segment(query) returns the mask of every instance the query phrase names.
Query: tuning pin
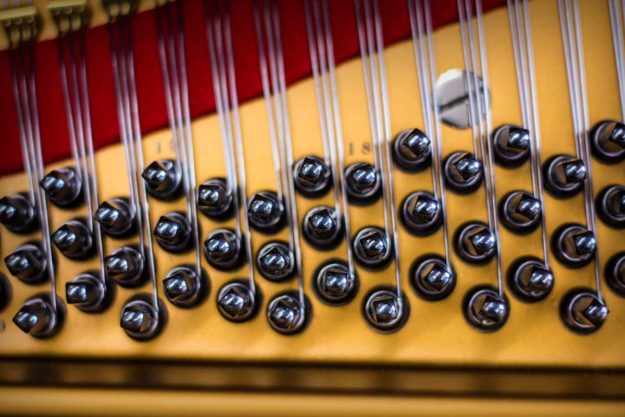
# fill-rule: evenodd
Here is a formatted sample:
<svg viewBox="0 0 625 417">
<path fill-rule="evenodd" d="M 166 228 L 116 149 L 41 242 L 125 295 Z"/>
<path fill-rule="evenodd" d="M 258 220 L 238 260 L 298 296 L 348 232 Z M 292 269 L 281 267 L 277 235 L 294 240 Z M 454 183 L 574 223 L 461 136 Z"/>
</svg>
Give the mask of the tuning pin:
<svg viewBox="0 0 625 417">
<path fill-rule="evenodd" d="M 24 332 L 36 338 L 46 338 L 55 335 L 62 327 L 64 317 L 63 304 L 59 299 L 56 303 L 57 309 L 55 310 L 51 303 L 50 298 L 47 294 L 33 297 L 27 300 L 20 308 L 13 318 L 13 322 Z"/>
<path fill-rule="evenodd" d="M 293 168 L 294 184 L 298 191 L 307 196 L 312 197 L 317 197 L 328 191 L 331 185 L 331 170 L 323 160 L 315 156 L 306 156 L 295 163 Z"/>
<path fill-rule="evenodd" d="M 625 228 L 625 186 L 616 185 L 612 185 L 603 189 L 599 194 L 596 200 L 597 214 L 605 223 L 613 227 L 620 228 Z"/>
<path fill-rule="evenodd" d="M 159 301 L 157 308 L 152 304 L 151 297 L 147 295 L 139 295 L 134 297 L 128 302 L 123 307 L 120 320 L 120 325 L 127 335 L 136 340 L 146 340 L 151 339 L 158 335 L 164 326 L 166 318 L 166 313 L 164 305 Z"/>
<path fill-rule="evenodd" d="M 402 204 L 401 215 L 401 219 L 405 227 L 410 231 L 418 235 L 427 235 L 433 233 L 439 228 L 442 223 L 441 208 L 439 203 L 432 193 L 421 191 L 417 191 L 406 197 Z"/>
<path fill-rule="evenodd" d="M 68 258 L 76 260 L 81 260 L 86 259 L 93 255 L 95 250 L 95 246 L 93 240 L 90 230 L 82 219 L 72 219 L 63 225 L 52 234 L 52 241 L 62 254 Z"/>
<path fill-rule="evenodd" d="M 489 262 L 496 253 L 496 237 L 485 223 L 478 222 L 469 222 L 459 228 L 455 238 L 457 254 L 465 261 L 478 264 Z"/>
<path fill-rule="evenodd" d="M 381 181 L 380 176 L 375 167 L 367 163 L 354 163 L 347 168 L 345 172 L 346 190 L 348 197 L 351 202 L 358 204 L 369 204 L 378 199 L 381 194 Z"/>
<path fill-rule="evenodd" d="M 530 193 L 523 191 L 514 191 L 505 195 L 502 199 L 499 206 L 500 218 L 503 224 L 511 230 L 520 233 L 528 233 L 536 229 L 541 221 L 541 214 L 542 206 L 540 200 L 536 198 Z"/>
<path fill-rule="evenodd" d="M 558 197 L 569 197 L 582 190 L 587 175 L 586 168 L 583 161 L 566 155 L 556 155 L 545 163 L 543 168 L 544 182 L 546 188 L 554 195 Z"/>
<path fill-rule="evenodd" d="M 257 255 L 256 261 L 258 269 L 262 276 L 272 281 L 283 281 L 293 276 L 295 264 L 294 255 L 286 244 L 279 242 L 269 242 L 261 248 Z"/>
<path fill-rule="evenodd" d="M 315 275 L 314 287 L 319 298 L 324 302 L 331 305 L 342 305 L 352 300 L 358 289 L 358 279 L 355 270 L 350 272 L 348 267 L 343 261 L 337 262 L 329 262 L 322 265 Z"/>
<path fill-rule="evenodd" d="M 306 324 L 306 319 L 308 315 L 306 313 L 306 305 L 302 305 L 296 294 L 286 293 L 277 295 L 268 305 L 267 310 L 267 318 L 270 325 L 276 332 L 283 334 L 293 334 L 303 330 Z"/>
<path fill-rule="evenodd" d="M 459 193 L 469 193 L 477 189 L 481 184 L 483 176 L 482 164 L 480 160 L 476 159 L 474 155 L 466 152 L 454 152 L 445 159 L 444 166 L 444 174 L 446 183 L 449 188 Z"/>
<path fill-rule="evenodd" d="M 145 272 L 144 263 L 144 258 L 140 251 L 133 247 L 129 246 L 125 246 L 116 250 L 109 256 L 104 259 L 104 267 L 107 275 L 116 281 L 116 283 L 123 287 L 130 288 L 138 287 L 146 281 L 148 277 Z"/>
<path fill-rule="evenodd" d="M 621 296 L 625 296 L 625 252 L 619 252 L 612 256 L 608 261 L 606 265 L 605 271 L 606 281 L 615 292 Z"/>
<path fill-rule="evenodd" d="M 9 282 L 4 275 L 0 272 L 0 313 L 8 305 L 9 305 L 12 295 L 11 287 Z"/>
<path fill-rule="evenodd" d="M 217 269 L 225 271 L 236 269 L 241 265 L 244 259 L 242 247 L 242 243 L 234 231 L 227 229 L 217 229 L 210 234 L 204 244 L 204 253 L 207 260 L 210 265 Z"/>
<path fill-rule="evenodd" d="M 494 288 L 486 286 L 479 286 L 470 290 L 467 294 L 464 301 L 464 311 L 465 317 L 471 325 L 480 330 L 487 332 L 495 331 L 501 328 L 507 321 L 510 311 L 510 305 L 508 299 Z"/>
<path fill-rule="evenodd" d="M 504 125 L 496 130 L 493 135 L 494 149 L 494 154 L 496 161 L 504 167 L 514 167 L 523 164 L 530 157 L 530 132 L 526 129 L 512 125 Z"/>
<path fill-rule="evenodd" d="M 357 233 L 352 243 L 356 259 L 365 267 L 376 269 L 382 268 L 387 265 L 391 258 L 392 252 L 392 247 L 389 239 L 384 230 L 377 227 L 365 227 Z"/>
<path fill-rule="evenodd" d="M 206 181 L 198 187 L 198 208 L 203 214 L 212 219 L 221 220 L 231 217 L 234 213 L 233 195 L 225 181 L 220 178 L 214 178 Z"/>
<path fill-rule="evenodd" d="M 129 202 L 126 198 L 113 198 L 101 203 L 94 215 L 94 219 L 100 224 L 103 232 L 112 237 L 117 238 L 124 238 L 129 236 L 136 232 L 136 228 L 135 213 Z"/>
<path fill-rule="evenodd" d="M 142 176 L 146 183 L 148 192 L 155 197 L 164 200 L 172 200 L 178 197 L 182 190 L 182 176 L 179 165 L 175 161 L 167 159 L 154 161 L 146 167 L 142 174 Z"/>
<path fill-rule="evenodd" d="M 14 233 L 28 233 L 34 230 L 38 223 L 37 216 L 35 208 L 31 206 L 27 198 L 21 194 L 13 194 L 0 199 L 0 223 L 4 225 L 9 230 Z"/>
<path fill-rule="evenodd" d="M 544 262 L 536 258 L 530 257 L 523 257 L 514 262 L 511 266 L 508 272 L 508 279 L 509 285 L 513 292 L 522 300 L 528 302 L 536 302 L 542 300 L 548 296 L 553 288 L 554 284 L 554 277 L 552 272 Z"/>
<path fill-rule="evenodd" d="M 166 296 L 171 303 L 179 307 L 192 307 L 197 305 L 205 296 L 207 292 L 205 281 L 202 276 L 198 276 L 195 267 L 187 266 L 180 266 L 171 270 L 167 275 L 163 282 L 164 290 Z"/>
<path fill-rule="evenodd" d="M 187 219 L 182 213 L 176 212 L 171 212 L 160 217 L 155 227 L 154 232 L 157 242 L 164 250 L 174 253 L 181 253 L 187 251 L 191 246 L 193 242 L 191 228 Z"/>
<path fill-rule="evenodd" d="M 608 163 L 615 163 L 625 159 L 625 124 L 614 121 L 603 121 L 594 127 L 590 135 L 590 140 L 592 152 L 598 158 Z"/>
<path fill-rule="evenodd" d="M 409 306 L 406 298 L 402 296 L 400 297 L 395 289 L 379 288 L 373 290 L 365 297 L 363 308 L 364 315 L 368 323 L 377 330 L 384 333 L 391 333 L 400 329 L 404 325 L 408 318 L 409 312 Z"/>
<path fill-rule="evenodd" d="M 590 334 L 600 329 L 607 318 L 609 311 L 604 301 L 598 297 L 597 293 L 590 289 L 578 288 L 572 290 L 565 295 L 561 303 L 561 313 L 563 321 L 568 328 L 580 334 Z"/>
<path fill-rule="evenodd" d="M 111 285 L 105 285 L 99 277 L 98 272 L 89 272 L 78 275 L 73 281 L 66 283 L 66 299 L 68 304 L 73 304 L 79 309 L 84 312 L 101 312 L 109 305 L 112 299 Z"/>
<path fill-rule="evenodd" d="M 393 155 L 395 163 L 404 169 L 410 171 L 417 171 L 425 168 L 431 163 L 431 142 L 424 132 L 415 128 L 403 130 L 394 140 L 393 145 Z"/>
<path fill-rule="evenodd" d="M 65 208 L 77 205 L 82 201 L 82 183 L 78 173 L 73 167 L 64 167 L 50 172 L 40 181 L 40 185 L 44 190 L 49 200 L 58 207 Z"/>
<path fill-rule="evenodd" d="M 443 258 L 434 255 L 424 257 L 417 260 L 413 265 L 411 269 L 410 278 L 411 283 L 417 294 L 427 300 L 432 301 L 440 300 L 447 297 L 452 292 L 455 287 L 456 283 L 455 273 L 447 264 Z"/>
<path fill-rule="evenodd" d="M 46 257 L 38 243 L 34 242 L 30 242 L 22 245 L 14 252 L 5 258 L 5 262 L 8 269 L 11 274 L 27 284 L 38 284 L 46 281 L 48 276 L 46 272 L 47 270 L 47 264 Z"/>
<path fill-rule="evenodd" d="M 276 193 L 267 191 L 262 191 L 253 195 L 248 204 L 248 217 L 250 222 L 253 227 L 262 232 L 269 233 L 274 233 L 283 227 L 285 222 L 284 207 L 281 201 L 278 200 Z"/>
<path fill-rule="evenodd" d="M 565 224 L 555 231 L 552 238 L 552 249 L 557 259 L 564 264 L 573 268 L 577 268 L 585 265 L 591 262 L 595 255 L 597 245 L 595 235 L 583 226 L 575 224 Z"/>
<path fill-rule="evenodd" d="M 311 209 L 304 218 L 303 223 L 303 234 L 306 240 L 314 247 L 321 250 L 329 250 L 337 246 L 343 237 L 341 223 L 336 214 L 334 209 L 327 206 L 319 206 Z"/>
<path fill-rule="evenodd" d="M 221 288 L 217 296 L 217 307 L 222 316 L 228 320 L 234 322 L 242 322 L 250 319 L 257 313 L 257 306 L 255 294 L 250 289 L 248 285 L 242 282 L 235 281 L 226 284 Z"/>
</svg>

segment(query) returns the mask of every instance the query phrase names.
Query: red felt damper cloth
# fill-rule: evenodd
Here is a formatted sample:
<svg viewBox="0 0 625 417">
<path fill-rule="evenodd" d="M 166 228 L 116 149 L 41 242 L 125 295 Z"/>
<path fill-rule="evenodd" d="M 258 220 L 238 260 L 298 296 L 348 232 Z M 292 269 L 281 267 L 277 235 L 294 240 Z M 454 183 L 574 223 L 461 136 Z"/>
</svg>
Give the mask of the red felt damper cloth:
<svg viewBox="0 0 625 417">
<path fill-rule="evenodd" d="M 36 52 L 36 74 L 44 161 L 48 163 L 70 156 L 70 151 L 64 104 L 62 96 L 56 46 L 55 41 L 43 41 L 38 44 Z M 119 141 L 113 79 L 107 27 L 97 27 L 87 31 L 87 62 L 94 145 L 96 149 Z M 167 119 L 162 79 L 158 55 L 155 12 L 149 11 L 135 16 L 134 39 L 138 94 L 142 131 L 148 133 L 166 126 Z M 185 24 L 184 31 L 186 46 L 191 113 L 195 117 L 213 112 L 215 107 L 206 39 L 204 0 L 185 0 L 183 4 Z M 256 43 L 252 0 L 236 0 L 231 2 L 232 30 L 239 100 L 243 102 L 259 96 L 262 92 Z M 304 2 L 297 0 L 279 0 L 287 84 L 312 75 L 306 31 Z M 0 56 L 0 144 L 2 151 L 0 175 L 22 170 L 22 157 L 19 146 L 18 125 L 12 92 L 8 51 L 2 51 Z M 336 63 L 340 63 L 359 54 L 359 50 L 353 0 L 332 0 L 330 6 Z M 390 44 L 411 36 L 406 0 L 385 0 L 380 2 L 385 44 Z M 432 1 L 432 19 L 435 28 L 457 20 L 456 0 Z M 484 11 L 503 5 L 505 0 L 483 0 Z"/>
</svg>

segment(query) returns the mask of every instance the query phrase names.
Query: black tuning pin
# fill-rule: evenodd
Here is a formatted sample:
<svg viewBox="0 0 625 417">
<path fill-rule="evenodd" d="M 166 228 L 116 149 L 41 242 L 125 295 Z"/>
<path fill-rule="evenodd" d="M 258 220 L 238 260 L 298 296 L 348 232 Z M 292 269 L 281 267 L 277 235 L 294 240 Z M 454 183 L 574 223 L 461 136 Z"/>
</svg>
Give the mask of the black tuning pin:
<svg viewBox="0 0 625 417">
<path fill-rule="evenodd" d="M 593 154 L 598 158 L 608 163 L 616 163 L 625 160 L 625 124 L 614 121 L 603 121 L 596 125 L 592 130 L 590 134 L 590 143 Z"/>
<path fill-rule="evenodd" d="M 129 337 L 139 341 L 152 339 L 160 333 L 166 322 L 166 312 L 165 307 L 158 299 L 158 306 L 153 305 L 151 296 L 145 295 L 137 295 L 128 301 L 123 307 L 120 320 L 120 325 Z"/>
<path fill-rule="evenodd" d="M 293 254 L 287 245 L 281 242 L 269 242 L 262 247 L 257 254 L 256 261 L 257 266 L 261 275 L 271 281 L 283 281 L 292 277 L 295 269 L 295 260 Z"/>
<path fill-rule="evenodd" d="M 463 305 L 464 314 L 466 319 L 473 327 L 486 332 L 491 332 L 500 329 L 507 321 L 510 311 L 510 305 L 508 299 L 494 288 L 487 286 L 479 286 L 470 290 L 465 297 Z"/>
<path fill-rule="evenodd" d="M 394 140 L 393 145 L 393 157 L 396 164 L 402 168 L 409 171 L 417 171 L 425 168 L 431 163 L 431 142 L 424 132 L 415 128 L 403 130 Z"/>
<path fill-rule="evenodd" d="M 303 194 L 310 197 L 317 197 L 322 195 L 330 189 L 331 183 L 331 171 L 327 164 L 322 159 L 315 156 L 307 156 L 295 162 L 293 169 L 293 178 L 296 189 Z"/>
<path fill-rule="evenodd" d="M 268 191 L 262 191 L 253 195 L 248 204 L 248 216 L 250 224 L 256 229 L 262 232 L 269 233 L 275 233 L 285 225 L 285 215 L 283 203 L 278 200 L 276 193 Z"/>
<path fill-rule="evenodd" d="M 400 217 L 405 227 L 410 231 L 417 235 L 423 236 L 433 233 L 441 226 L 442 222 L 441 208 L 439 203 L 432 193 L 422 191 L 418 191 L 411 194 L 405 198 L 402 204 L 401 213 Z"/>
<path fill-rule="evenodd" d="M 142 176 L 146 183 L 148 192 L 156 198 L 164 200 L 172 200 L 180 196 L 182 189 L 182 174 L 179 166 L 175 161 L 167 159 L 168 160 L 157 160 L 148 165 L 143 172 Z"/>
<path fill-rule="evenodd" d="M 526 302 L 536 302 L 542 300 L 548 296 L 553 288 L 554 284 L 554 277 L 552 271 L 547 267 L 543 261 L 533 257 L 523 257 L 514 262 L 509 268 L 507 276 L 509 286 L 517 297 Z"/>
<path fill-rule="evenodd" d="M 94 271 L 85 273 L 78 275 L 75 279 L 70 282 L 66 283 L 66 299 L 68 304 L 72 304 L 82 311 L 89 313 L 100 312 L 110 305 L 112 298 L 112 290 L 113 286 L 109 285 L 105 285 L 99 277 L 99 273 Z"/>
<path fill-rule="evenodd" d="M 115 280 L 118 285 L 128 288 L 134 288 L 143 284 L 148 278 L 144 264 L 144 258 L 141 252 L 134 247 L 130 246 L 125 246 L 116 250 L 104 259 L 104 266 L 107 276 Z"/>
<path fill-rule="evenodd" d="M 28 299 L 20 308 L 13 318 L 13 322 L 24 332 L 36 338 L 45 338 L 53 336 L 61 329 L 64 319 L 64 308 L 61 300 L 56 300 L 56 310 L 54 309 L 49 295 L 45 294 Z"/>
<path fill-rule="evenodd" d="M 474 157 L 471 153 L 463 152 L 454 152 L 445 159 L 444 164 L 444 173 L 446 184 L 450 189 L 459 193 L 469 193 L 477 189 L 481 184 L 483 177 L 482 162 Z"/>
<path fill-rule="evenodd" d="M 609 311 L 604 301 L 600 299 L 596 292 L 592 290 L 583 288 L 577 288 L 570 291 L 563 297 L 560 308 L 562 318 L 566 326 L 574 332 L 582 334 L 590 334 L 595 332 L 601 328 L 607 318 Z"/>
<path fill-rule="evenodd" d="M 191 227 L 186 217 L 182 213 L 176 212 L 171 212 L 160 217 L 155 227 L 154 232 L 157 243 L 165 250 L 172 253 L 181 253 L 190 249 L 193 241 Z"/>
<path fill-rule="evenodd" d="M 47 262 L 46 257 L 39 243 L 35 242 L 30 242 L 22 245 L 14 252 L 5 258 L 6 265 L 10 273 L 25 283 L 30 284 L 38 284 L 46 281 L 48 277 L 47 273 Z"/>
<path fill-rule="evenodd" d="M 551 241 L 553 251 L 557 259 L 562 263 L 572 268 L 577 268 L 586 265 L 591 262 L 594 258 L 597 246 L 594 234 L 583 226 L 575 224 L 565 224 L 556 230 Z"/>
<path fill-rule="evenodd" d="M 113 198 L 101 203 L 94 214 L 94 218 L 101 226 L 103 232 L 112 237 L 117 238 L 124 238 L 129 236 L 136 232 L 136 224 L 135 213 L 129 202 L 126 198 Z"/>
<path fill-rule="evenodd" d="M 340 242 L 343 236 L 342 231 L 341 222 L 338 218 L 335 210 L 327 206 L 319 206 L 311 209 L 304 218 L 302 228 L 305 239 L 314 247 L 321 250 L 329 250 L 337 246 Z"/>
<path fill-rule="evenodd" d="M 621 296 L 625 296 L 625 252 L 619 252 L 612 256 L 608 261 L 605 268 L 605 276 L 608 284 L 615 292 Z"/>
<path fill-rule="evenodd" d="M 302 305 L 297 294 L 288 292 L 278 295 L 269 302 L 267 309 L 267 319 L 272 329 L 282 334 L 294 334 L 303 330 L 307 323 L 307 309 L 309 302 Z"/>
<path fill-rule="evenodd" d="M 429 255 L 416 260 L 411 268 L 410 277 L 410 281 L 417 294 L 428 301 L 436 301 L 447 297 L 454 290 L 456 283 L 455 272 L 447 264 L 443 258 L 435 255 Z"/>
<path fill-rule="evenodd" d="M 194 266 L 180 266 L 171 270 L 167 275 L 163 282 L 164 291 L 167 298 L 171 303 L 179 307 L 187 308 L 196 306 L 204 299 L 207 294 L 207 283 L 205 277 L 198 275 Z"/>
<path fill-rule="evenodd" d="M 359 204 L 370 204 L 379 198 L 381 194 L 381 181 L 379 173 L 373 165 L 361 162 L 352 164 L 346 169 L 345 173 L 346 191 L 349 199 L 352 203 Z"/>
<path fill-rule="evenodd" d="M 227 229 L 217 229 L 210 234 L 204 244 L 204 253 L 207 260 L 210 265 L 217 269 L 225 271 L 236 269 L 241 265 L 244 259 L 242 247 L 242 243 L 234 231 Z"/>
<path fill-rule="evenodd" d="M 52 234 L 51 239 L 55 246 L 60 250 L 62 254 L 68 258 L 76 260 L 83 260 L 88 258 L 93 255 L 95 251 L 95 247 L 91 233 L 83 219 L 72 219 L 63 225 Z"/>
<path fill-rule="evenodd" d="M 400 296 L 395 288 L 379 287 L 374 289 L 365 296 L 363 306 L 363 314 L 368 324 L 378 331 L 385 333 L 391 333 L 400 329 L 406 322 L 409 316 L 409 307 L 408 300 L 402 295 Z"/>
<path fill-rule="evenodd" d="M 625 186 L 616 185 L 612 185 L 604 188 L 597 197 L 596 202 L 597 213 L 603 222 L 615 228 L 625 228 Z"/>
<path fill-rule="evenodd" d="M 536 229 L 539 225 L 541 221 L 541 212 L 542 208 L 540 200 L 529 193 L 524 191 L 514 191 L 505 195 L 502 199 L 499 205 L 499 213 L 502 223 L 510 230 L 521 234 L 528 233 Z"/>
<path fill-rule="evenodd" d="M 496 130 L 493 135 L 494 149 L 494 155 L 497 162 L 504 167 L 514 167 L 523 164 L 530 157 L 530 134 L 528 130 L 514 125 L 504 125 Z"/>
<path fill-rule="evenodd" d="M 458 255 L 465 261 L 476 264 L 486 263 L 492 259 L 496 253 L 496 237 L 485 223 L 477 222 L 470 222 L 461 226 L 458 230 L 455 237 L 455 245 Z"/>
<path fill-rule="evenodd" d="M 545 162 L 543 167 L 544 183 L 547 190 L 557 197 L 569 197 L 581 191 L 585 182 L 587 173 L 586 168 L 583 161 L 566 155 L 556 155 Z"/>
<path fill-rule="evenodd" d="M 378 227 L 365 227 L 358 232 L 353 240 L 353 248 L 356 259 L 362 266 L 373 269 L 380 269 L 386 266 L 390 260 L 393 252 L 391 243 L 385 231 Z"/>
<path fill-rule="evenodd" d="M 256 302 L 256 297 L 255 293 L 251 291 L 249 287 L 245 282 L 234 281 L 226 284 L 220 289 L 217 298 L 217 307 L 222 316 L 228 320 L 234 322 L 242 322 L 251 319 L 257 312 L 259 303 Z"/>
<path fill-rule="evenodd" d="M 34 230 L 38 223 L 37 216 L 35 208 L 31 206 L 25 195 L 19 194 L 13 194 L 0 199 L 0 223 L 4 225 L 9 230 L 14 233 L 28 233 Z"/>
<path fill-rule="evenodd" d="M 40 185 L 44 190 L 50 202 L 59 207 L 64 208 L 72 207 L 79 204 L 82 200 L 82 183 L 78 173 L 74 167 L 64 167 L 50 172 L 40 181 Z"/>
<path fill-rule="evenodd" d="M 358 279 L 355 271 L 350 272 L 348 267 L 343 261 L 330 261 L 321 266 L 315 274 L 314 287 L 316 293 L 321 301 L 330 305 L 342 305 L 352 300 L 356 294 L 358 289 Z"/>
<path fill-rule="evenodd" d="M 11 287 L 9 282 L 4 275 L 0 273 L 0 312 L 9 305 L 12 296 L 12 292 Z"/>
<path fill-rule="evenodd" d="M 206 216 L 215 220 L 224 220 L 232 216 L 234 212 L 233 196 L 226 182 L 221 178 L 214 178 L 206 181 L 198 187 L 198 209 Z"/>
</svg>

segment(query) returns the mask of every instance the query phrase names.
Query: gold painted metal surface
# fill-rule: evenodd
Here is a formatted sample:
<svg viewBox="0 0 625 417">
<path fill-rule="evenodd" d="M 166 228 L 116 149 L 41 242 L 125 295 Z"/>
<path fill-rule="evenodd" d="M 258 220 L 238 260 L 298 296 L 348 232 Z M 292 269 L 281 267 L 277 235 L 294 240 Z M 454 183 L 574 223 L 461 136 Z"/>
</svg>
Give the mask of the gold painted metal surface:
<svg viewBox="0 0 625 417">
<path fill-rule="evenodd" d="M 452 252 L 452 261 L 459 280 L 453 294 L 441 302 L 427 302 L 414 295 L 407 278 L 411 263 L 422 254 L 442 251 L 442 232 L 421 239 L 400 228 L 403 287 L 410 304 L 410 317 L 405 327 L 393 335 L 382 335 L 369 328 L 361 316 L 362 297 L 375 285 L 393 283 L 392 266 L 378 273 L 358 269 L 362 287 L 354 301 L 342 307 L 330 307 L 319 302 L 312 289 L 311 276 L 323 260 L 345 256 L 345 242 L 335 250 L 321 253 L 302 241 L 305 291 L 312 304 L 311 323 L 302 334 L 286 337 L 272 331 L 263 316 L 267 300 L 280 291 L 295 287 L 296 283 L 276 284 L 256 276 L 265 301 L 260 314 L 250 322 L 237 325 L 224 320 L 215 307 L 215 293 L 227 280 L 245 275 L 245 268 L 230 274 L 214 270 L 201 260 L 210 278 L 211 291 L 206 303 L 186 311 L 167 303 L 168 323 L 160 336 L 150 342 L 137 342 L 127 337 L 118 325 L 122 304 L 137 292 L 150 292 L 149 283 L 135 291 L 117 287 L 114 304 L 102 314 L 85 314 L 69 305 L 64 329 L 50 340 L 37 340 L 21 332 L 10 320 L 27 297 L 50 290 L 48 284 L 28 286 L 12 278 L 13 298 L 10 306 L 0 313 L 0 357 L 49 357 L 264 361 L 331 363 L 417 364 L 605 368 L 625 369 L 625 300 L 603 287 L 610 314 L 601 331 L 589 336 L 579 336 L 566 329 L 559 318 L 559 303 L 565 291 L 578 286 L 593 286 L 593 266 L 570 270 L 551 259 L 557 284 L 548 299 L 533 305 L 520 302 L 511 295 L 511 318 L 502 329 L 490 335 L 478 332 L 468 326 L 460 310 L 465 292 L 476 284 L 496 284 L 495 262 L 479 267 L 465 264 Z M 556 0 L 530 1 L 544 161 L 556 153 L 574 153 L 574 145 Z M 606 2 L 581 0 L 590 122 L 619 118 L 617 82 Z M 492 100 L 493 126 L 521 122 L 507 12 L 501 8 L 484 16 Z M 409 40 L 387 47 L 386 57 L 392 129 L 395 134 L 408 127 L 423 127 L 412 47 Z M 361 61 L 353 60 L 341 65 L 337 72 L 347 163 L 373 160 L 364 144 L 370 142 Z M 247 194 L 266 189 L 275 189 L 271 151 L 264 100 L 258 99 L 242 105 L 241 115 L 248 179 Z M 323 153 L 312 79 L 305 80 L 287 89 L 295 157 Z M 213 114 L 193 121 L 197 182 L 225 174 L 218 118 Z M 122 146 L 116 145 L 97 151 L 100 200 L 128 194 Z M 464 197 L 447 192 L 450 233 L 467 220 L 486 220 L 483 189 Z M 463 67 L 459 27 L 453 24 L 435 32 L 437 72 Z M 582 195 L 564 200 L 546 196 L 547 227 L 550 235 L 563 222 L 584 222 Z M 521 237 L 502 229 L 502 253 L 504 269 L 520 255 L 540 255 L 540 231 Z M 531 189 L 529 165 L 510 170 L 498 167 L 496 173 L 498 199 L 512 189 Z M 431 189 L 430 170 L 414 175 L 395 170 L 396 201 L 415 190 Z M 625 233 L 597 223 L 601 264 L 625 245 Z M 63 295 L 65 284 L 81 272 L 96 267 L 96 260 L 75 262 L 58 255 L 57 260 L 57 291 Z M 145 136 L 144 149 L 147 161 L 174 155 L 168 130 Z M 625 183 L 625 163 L 609 166 L 593 160 L 595 191 L 610 183 Z M 382 224 L 380 201 L 372 206 L 350 208 L 353 232 L 366 225 Z M 444 154 L 472 147 L 469 132 L 443 127 Z M 165 274 L 174 266 L 192 261 L 192 255 L 171 255 L 156 247 L 159 287 Z M 3 228 L 0 232 L 0 253 L 3 258 L 20 244 L 36 236 L 15 236 Z M 25 190 L 26 178 L 20 174 L 0 179 L 0 195 Z M 151 199 L 152 225 L 161 214 L 184 207 L 184 201 L 162 202 Z M 51 215 L 53 231 L 71 217 L 84 215 L 84 208 L 65 210 L 53 209 Z M 297 196 L 300 219 L 312 206 L 331 202 L 331 194 L 315 200 Z M 286 237 L 286 230 L 275 236 L 252 233 L 255 251 L 266 241 Z M 231 221 L 216 224 L 201 216 L 202 236 Z M 129 241 L 106 239 L 107 254 Z M 16 390 L 9 409 L 19 413 L 19 396 L 27 392 Z M 565 415 L 576 415 L 583 409 L 572 403 Z M 533 415 L 547 414 L 551 406 L 546 402 Z M 615 404 L 606 404 L 605 415 L 616 415 Z M 363 401 L 357 410 L 370 412 Z M 3 262 L 0 270 L 9 277 Z"/>
</svg>

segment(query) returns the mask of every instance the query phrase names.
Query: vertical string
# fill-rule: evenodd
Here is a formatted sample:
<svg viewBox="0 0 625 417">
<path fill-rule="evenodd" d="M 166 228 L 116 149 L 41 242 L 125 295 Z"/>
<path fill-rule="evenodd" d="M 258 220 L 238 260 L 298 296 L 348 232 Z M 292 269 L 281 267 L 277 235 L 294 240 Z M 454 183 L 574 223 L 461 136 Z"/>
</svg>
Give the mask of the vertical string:
<svg viewBox="0 0 625 417">
<path fill-rule="evenodd" d="M 625 8 L 618 0 L 608 0 L 612 35 L 614 52 L 616 66 L 618 79 L 619 92 L 621 112 L 621 120 L 625 120 L 625 62 L 623 40 L 623 20 L 625 17 L 622 13 Z"/>
</svg>

